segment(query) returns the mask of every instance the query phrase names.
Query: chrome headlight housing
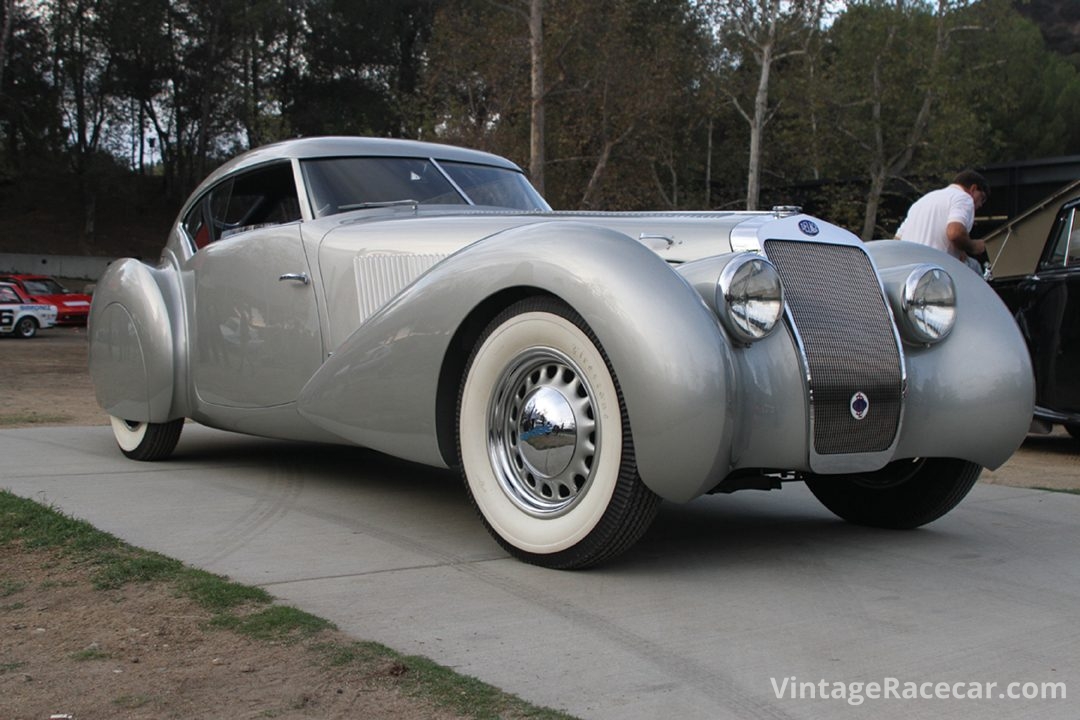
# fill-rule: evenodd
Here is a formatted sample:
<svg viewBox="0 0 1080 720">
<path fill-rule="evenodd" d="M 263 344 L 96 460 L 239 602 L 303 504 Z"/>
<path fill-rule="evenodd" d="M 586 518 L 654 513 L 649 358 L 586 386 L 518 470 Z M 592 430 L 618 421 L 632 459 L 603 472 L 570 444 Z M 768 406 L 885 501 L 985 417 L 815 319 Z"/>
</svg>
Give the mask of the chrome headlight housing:
<svg viewBox="0 0 1080 720">
<path fill-rule="evenodd" d="M 716 289 L 716 304 L 720 320 L 731 335 L 740 342 L 749 343 L 765 338 L 776 328 L 783 314 L 783 289 L 778 271 L 769 261 L 759 256 L 747 253 L 734 258 L 722 270 Z"/>
<path fill-rule="evenodd" d="M 950 333 L 955 323 L 956 313 L 956 292 L 953 279 L 945 270 L 935 265 L 923 264 L 915 267 L 908 275 L 904 284 L 901 306 L 906 333 L 913 340 L 922 344 L 933 344 L 941 341 Z"/>
</svg>

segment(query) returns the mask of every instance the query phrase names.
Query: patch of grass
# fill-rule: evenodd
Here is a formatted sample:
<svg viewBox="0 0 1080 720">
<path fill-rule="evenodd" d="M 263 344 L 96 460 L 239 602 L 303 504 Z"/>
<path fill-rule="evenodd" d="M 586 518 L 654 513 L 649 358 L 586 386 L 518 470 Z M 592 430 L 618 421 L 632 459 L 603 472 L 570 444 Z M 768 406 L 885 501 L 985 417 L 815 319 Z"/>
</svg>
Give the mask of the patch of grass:
<svg viewBox="0 0 1080 720">
<path fill-rule="evenodd" d="M 431 703 L 466 717 L 482 720 L 496 720 L 504 718 L 536 718 L 540 720 L 573 720 L 573 716 L 555 710 L 537 707 L 477 679 L 459 674 L 424 657 L 403 655 L 376 642 L 359 642 L 341 643 L 333 642 L 313 645 L 312 650 L 317 653 L 321 662 L 331 667 L 340 667 L 352 664 L 382 668 L 377 674 L 392 679 L 395 685 L 408 695 Z"/>
<path fill-rule="evenodd" d="M 250 604 L 271 604 L 272 596 L 265 590 L 232 582 L 225 578 L 201 570 L 187 569 L 178 584 L 182 592 L 208 610 L 220 612 Z"/>
<path fill-rule="evenodd" d="M 418 656 L 401 656 L 399 661 L 406 671 L 399 677 L 403 687 L 411 696 L 427 699 L 453 711 L 480 720 L 496 720 L 507 717 L 524 717 L 542 720 L 572 720 L 572 716 L 555 710 L 535 707 L 516 697 L 474 678 L 456 673 L 426 658 Z"/>
<path fill-rule="evenodd" d="M 56 580 L 43 580 L 39 586 L 41 590 L 49 590 L 57 588 L 63 588 L 74 587 L 78 585 L 78 580 L 66 580 L 62 581 Z M 50 564 L 48 569 L 54 569 L 58 566 L 54 564 Z"/>
<path fill-rule="evenodd" d="M 113 704 L 124 709 L 137 709 L 151 703 L 151 699 L 147 697 L 139 695 L 123 695 L 113 699 Z"/>
<path fill-rule="evenodd" d="M 22 582 L 5 579 L 0 581 L 0 598 L 5 598 L 15 594 L 23 590 L 26 586 L 26 584 Z"/>
<path fill-rule="evenodd" d="M 14 662 L 0 663 L 0 675 L 10 672 L 16 671 L 27 666 L 29 664 L 24 661 L 16 661 Z"/>
<path fill-rule="evenodd" d="M 1035 486 L 1034 489 L 1060 493 L 1075 494 L 1080 495 L 1080 489 L 1070 488 L 1061 488 L 1045 487 Z"/>
<path fill-rule="evenodd" d="M 108 590 L 117 589 L 129 583 L 174 580 L 186 570 L 181 562 L 149 551 L 136 550 L 132 552 L 115 553 L 99 557 L 96 561 L 99 566 L 93 577 L 93 584 L 96 589 Z"/>
<path fill-rule="evenodd" d="M 42 548 L 52 548 L 84 554 L 119 548 L 121 544 L 118 539 L 93 527 L 84 521 L 74 519 L 52 508 L 17 496 L 7 491 L 0 491 L 0 546 L 20 542 L 29 549 Z"/>
<path fill-rule="evenodd" d="M 365 664 L 383 661 L 388 658 L 388 649 L 383 646 L 373 642 L 353 642 L 347 643 L 331 642 L 314 644 L 311 649 L 318 654 L 321 662 L 328 667 L 341 667 L 353 664 Z"/>
<path fill-rule="evenodd" d="M 12 604 L 0 605 L 0 611 L 4 611 L 4 612 L 21 610 L 27 608 L 26 603 L 22 602 L 17 602 Z"/>
<path fill-rule="evenodd" d="M 274 605 L 269 608 L 240 617 L 233 615 L 219 615 L 211 623 L 216 627 L 224 627 L 246 636 L 262 640 L 296 640 L 313 635 L 321 630 L 335 629 L 334 625 L 326 620 L 289 606 Z"/>
<path fill-rule="evenodd" d="M 98 557 L 94 560 L 99 567 L 93 577 L 94 587 L 100 590 L 112 590 L 131 583 L 146 583 L 157 581 L 176 580 L 184 571 L 184 563 L 158 554 L 137 550 L 133 552 L 112 553 Z"/>
<path fill-rule="evenodd" d="M 43 414 L 31 411 L 26 413 L 0 414 L 0 427 L 9 426 L 44 424 L 62 424 L 66 422 L 71 418 L 67 415 L 59 414 Z"/>
<path fill-rule="evenodd" d="M 110 654 L 97 648 L 87 648 L 83 650 L 71 653 L 70 657 L 77 661 L 85 661 L 109 659 L 112 658 Z"/>
</svg>

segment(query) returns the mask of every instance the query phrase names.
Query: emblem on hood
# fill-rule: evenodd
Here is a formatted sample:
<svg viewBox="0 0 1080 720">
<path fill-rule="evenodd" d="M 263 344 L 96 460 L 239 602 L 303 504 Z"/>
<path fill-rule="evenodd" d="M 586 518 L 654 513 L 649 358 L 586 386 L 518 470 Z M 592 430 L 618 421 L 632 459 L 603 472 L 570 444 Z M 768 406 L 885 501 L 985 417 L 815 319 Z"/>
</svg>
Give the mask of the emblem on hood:
<svg viewBox="0 0 1080 720">
<path fill-rule="evenodd" d="M 800 231 L 809 236 L 816 236 L 820 231 L 818 226 L 812 220 L 802 220 L 797 224 Z"/>
</svg>

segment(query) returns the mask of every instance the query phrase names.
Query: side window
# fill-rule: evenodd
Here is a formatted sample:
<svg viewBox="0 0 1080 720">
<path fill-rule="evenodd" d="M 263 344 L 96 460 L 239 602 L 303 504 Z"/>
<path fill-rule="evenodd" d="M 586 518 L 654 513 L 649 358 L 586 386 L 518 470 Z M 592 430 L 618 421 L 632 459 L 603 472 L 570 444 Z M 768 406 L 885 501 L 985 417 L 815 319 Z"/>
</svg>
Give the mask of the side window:
<svg viewBox="0 0 1080 720">
<path fill-rule="evenodd" d="M 20 299 L 10 287 L 4 286 L 0 286 L 0 303 L 19 303 Z"/>
<path fill-rule="evenodd" d="M 257 228 L 298 221 L 302 217 L 291 166 L 286 162 L 266 166 L 226 180 L 213 187 L 208 194 L 196 204 L 184 219 L 184 226 L 197 248 L 232 235 Z"/>
<path fill-rule="evenodd" d="M 1051 236 L 1051 246 L 1050 251 L 1041 265 L 1041 269 L 1054 269 L 1072 266 L 1080 266 L 1080 212 L 1077 212 L 1080 206 L 1075 206 L 1061 212 L 1055 222 Z"/>
<path fill-rule="evenodd" d="M 188 213 L 183 222 L 184 227 L 188 235 L 194 243 L 197 249 L 201 249 L 209 243 L 210 239 L 209 229 L 205 221 L 204 199 L 200 199 L 196 204 Z"/>
</svg>

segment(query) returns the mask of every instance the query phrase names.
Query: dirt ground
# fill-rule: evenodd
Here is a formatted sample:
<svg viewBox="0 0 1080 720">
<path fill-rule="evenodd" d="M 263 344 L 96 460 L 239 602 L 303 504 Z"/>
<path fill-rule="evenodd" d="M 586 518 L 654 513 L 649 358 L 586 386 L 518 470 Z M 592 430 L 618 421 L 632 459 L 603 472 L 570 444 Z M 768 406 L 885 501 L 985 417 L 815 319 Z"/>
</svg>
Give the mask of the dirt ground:
<svg viewBox="0 0 1080 720">
<path fill-rule="evenodd" d="M 293 644 L 251 640 L 228 631 L 209 628 L 210 613 L 161 583 L 128 585 L 119 590 L 96 590 L 89 581 L 90 569 L 56 553 L 18 552 L 0 548 L 0 720 L 43 720 L 68 717 L 74 720 L 194 718 L 378 718 L 417 719 L 462 717 L 405 694 L 401 684 L 409 669 L 398 664 L 329 666 L 313 646 L 330 642 L 349 643 L 350 639 L 334 631 L 322 631 L 314 638 Z M 85 328 L 53 328 L 28 341 L 0 336 L 0 429 L 46 425 L 100 425 L 108 422 L 96 403 L 88 375 Z"/>
<path fill-rule="evenodd" d="M 318 662 L 305 646 L 248 641 L 233 634 L 205 627 L 210 614 L 159 585 L 130 586 L 118 591 L 91 590 L 86 569 L 70 565 L 60 557 L 0 552 L 0 718 L 7 720 L 40 720 L 57 716 L 85 720 L 93 718 L 432 718 L 455 717 L 403 693 L 395 680 L 401 668 L 332 668 Z M 87 370 L 86 329 L 54 328 L 29 341 L 0 337 L 0 429 L 46 425 L 100 425 L 108 422 L 96 403 Z M 1031 435 L 1010 461 L 994 472 L 984 471 L 982 481 L 1017 486 L 1080 489 L 1080 444 L 1059 430 L 1048 436 Z M 318 642 L 337 637 L 337 633 L 323 633 Z"/>
</svg>

